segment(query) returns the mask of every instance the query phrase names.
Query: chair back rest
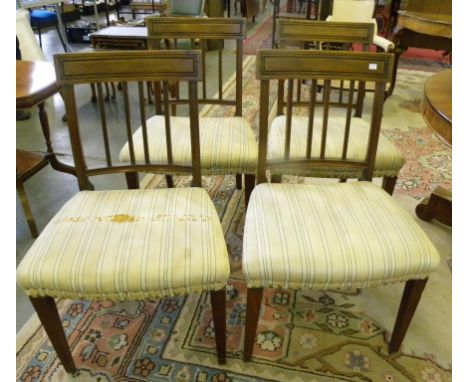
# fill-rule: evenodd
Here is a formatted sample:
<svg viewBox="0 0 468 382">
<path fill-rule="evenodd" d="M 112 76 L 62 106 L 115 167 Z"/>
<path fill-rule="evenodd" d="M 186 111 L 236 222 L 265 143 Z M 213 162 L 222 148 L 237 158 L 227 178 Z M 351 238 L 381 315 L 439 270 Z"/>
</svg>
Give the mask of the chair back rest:
<svg viewBox="0 0 468 382">
<path fill-rule="evenodd" d="M 346 43 L 350 44 L 355 43 L 367 45 L 372 44 L 374 33 L 374 24 L 369 22 L 332 22 L 311 20 L 283 19 L 278 19 L 278 43 L 280 48 L 285 47 L 290 42 L 309 42 L 332 43 Z"/>
<path fill-rule="evenodd" d="M 199 104 L 213 104 L 235 106 L 235 116 L 242 116 L 242 72 L 243 50 L 243 41 L 246 35 L 245 19 L 235 18 L 218 18 L 160 17 L 149 16 L 145 20 L 148 30 L 148 43 L 150 49 L 158 49 L 171 48 L 179 49 L 183 47 L 179 39 L 190 40 L 192 50 L 197 44 L 201 52 L 201 63 L 203 71 L 201 96 L 199 100 Z M 223 93 L 223 56 L 232 55 L 226 43 L 223 53 L 223 40 L 234 40 L 236 44 L 235 55 L 235 99 L 226 99 Z M 208 42 L 215 43 L 217 40 L 218 80 L 217 78 L 218 94 L 216 99 L 207 97 L 206 59 Z M 186 101 L 177 97 L 170 102 L 176 104 L 182 104 Z"/>
<path fill-rule="evenodd" d="M 65 105 L 72 148 L 80 189 L 90 189 L 88 176 L 114 173 L 143 172 L 188 173 L 193 175 L 193 185 L 201 188 L 200 147 L 197 90 L 197 84 L 201 76 L 200 51 L 102 51 L 95 52 L 58 54 L 54 56 L 57 82 L 61 87 Z M 168 101 L 168 82 L 176 80 L 188 84 L 188 100 L 191 135 L 192 166 L 174 163 L 172 158 L 171 123 Z M 167 159 L 167 164 L 160 164 L 151 163 L 149 150 L 147 120 L 148 112 L 144 97 L 144 85 L 146 81 L 162 81 L 163 90 Z M 75 87 L 81 84 L 92 84 L 97 87 L 98 99 L 96 104 L 88 103 L 79 106 L 75 93 Z M 122 86 L 122 93 L 116 101 L 123 105 L 104 106 L 103 86 L 111 82 L 120 82 Z M 136 160 L 133 133 L 141 125 L 143 160 Z M 129 162 L 119 162 L 118 154 L 124 142 L 128 142 Z M 97 146 L 103 152 L 102 163 L 94 164 L 89 158 L 100 156 L 94 152 L 86 154 L 83 149 L 97 150 Z M 97 131 L 89 131 L 91 125 L 88 121 L 94 117 L 97 121 Z M 87 141 L 81 132 L 88 130 Z M 80 125 L 80 118 L 84 116 L 84 121 Z M 116 138 L 111 141 L 110 134 Z M 110 144 L 117 141 L 115 145 Z"/>
<path fill-rule="evenodd" d="M 266 170 L 270 169 L 274 173 L 282 173 L 274 170 L 323 166 L 361 170 L 363 179 L 371 180 L 373 171 L 379 135 L 386 84 L 391 79 L 393 60 L 393 55 L 384 53 L 300 50 L 268 49 L 257 52 L 256 75 L 261 82 L 260 100 L 259 149 L 257 173 L 259 183 L 266 182 Z M 356 81 L 363 82 L 373 82 L 375 87 L 365 159 L 361 161 L 347 157 L 348 146 L 351 127 L 352 106 Z M 270 84 L 272 80 L 287 81 L 287 108 L 285 135 L 284 160 L 267 161 L 267 154 Z M 331 107 L 330 96 L 331 81 L 349 81 L 350 83 L 343 138 L 340 157 L 329 157 L 326 153 L 328 121 Z M 309 100 L 305 105 L 308 118 L 308 129 L 306 147 L 303 158 L 290 158 L 293 106 L 294 80 L 309 84 Z M 314 126 L 317 105 L 318 89 L 318 81 L 323 81 L 322 98 L 322 126 Z M 312 152 L 312 143 L 315 136 L 320 136 L 319 152 Z"/>
<path fill-rule="evenodd" d="M 353 44 L 362 44 L 363 50 L 368 51 L 373 40 L 375 27 L 374 23 L 341 22 L 306 20 L 278 19 L 278 44 L 280 48 L 285 48 L 291 46 L 307 49 L 346 50 Z M 280 81 L 278 90 L 279 94 L 277 106 L 279 115 L 283 115 L 284 103 L 284 81 Z M 365 90 L 365 85 L 361 82 L 359 85 L 359 94 L 354 105 L 356 110 L 360 110 L 363 97 Z M 338 104 L 343 105 L 343 95 L 344 91 L 349 91 L 343 82 L 341 82 L 332 88 L 339 88 L 339 93 Z M 301 87 L 298 83 L 297 90 L 296 104 L 301 104 Z"/>
<path fill-rule="evenodd" d="M 29 12 L 24 9 L 18 9 L 16 12 L 16 35 L 19 41 L 20 48 L 22 57 L 22 60 L 29 61 L 46 61 L 45 56 L 39 44 L 31 27 L 29 20 Z"/>
</svg>

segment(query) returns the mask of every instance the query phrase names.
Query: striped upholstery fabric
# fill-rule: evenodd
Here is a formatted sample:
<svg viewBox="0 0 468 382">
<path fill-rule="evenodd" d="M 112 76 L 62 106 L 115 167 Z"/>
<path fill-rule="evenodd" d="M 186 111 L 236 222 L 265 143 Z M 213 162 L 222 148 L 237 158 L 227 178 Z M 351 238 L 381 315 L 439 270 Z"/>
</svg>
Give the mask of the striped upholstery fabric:
<svg viewBox="0 0 468 382">
<path fill-rule="evenodd" d="M 379 141 L 374 173 L 374 177 L 391 176 L 397 176 L 399 171 L 404 165 L 404 158 L 395 146 L 381 134 Z M 348 158 L 361 160 L 365 157 L 369 128 L 369 124 L 360 118 L 352 118 L 348 150 Z M 284 152 L 286 124 L 286 116 L 278 116 L 273 120 L 268 137 L 268 160 L 280 159 L 284 158 Z M 305 158 L 308 127 L 308 117 L 293 116 L 290 152 L 290 159 Z M 341 157 L 343 142 L 345 121 L 345 117 L 329 117 L 328 124 L 326 157 Z M 355 178 L 362 176 L 360 172 L 334 166 L 330 168 L 304 169 L 287 169 L 281 170 L 282 174 L 322 177 L 342 177 Z M 314 127 L 312 145 L 312 156 L 319 156 L 321 140 L 322 118 L 316 117 L 314 121 Z"/>
<path fill-rule="evenodd" d="M 252 193 L 245 223 L 243 249 L 243 272 L 249 287 L 277 287 L 297 289 L 306 288 L 323 289 L 374 286 L 392 282 L 424 278 L 439 264 L 440 258 L 434 246 L 412 217 L 405 211 L 381 188 L 369 182 L 352 182 L 314 185 L 284 184 L 262 184 L 257 186 Z"/>
<path fill-rule="evenodd" d="M 206 191 L 200 188 L 179 188 L 181 189 L 102 191 L 84 191 L 77 194 L 58 212 L 35 242 L 19 266 L 17 272 L 17 283 L 31 296 L 43 296 L 107 300 L 128 300 L 151 299 L 206 290 L 217 290 L 224 287 L 230 271 L 227 251 L 222 230 L 217 213 Z"/>
<path fill-rule="evenodd" d="M 209 175 L 215 175 L 241 173 L 253 174 L 256 170 L 257 152 L 256 138 L 247 120 L 242 117 L 211 117 L 209 118 L 200 118 L 200 141 L 202 174 Z M 190 125 L 188 117 L 171 117 L 171 132 L 174 163 L 191 165 Z M 147 121 L 149 148 L 149 154 L 152 162 L 160 164 L 167 163 L 167 156 L 165 136 L 165 123 L 164 116 L 156 115 Z M 144 151 L 141 127 L 133 134 L 136 161 L 144 161 Z M 124 162 L 130 159 L 128 143 L 120 151 L 120 160 Z"/>
</svg>

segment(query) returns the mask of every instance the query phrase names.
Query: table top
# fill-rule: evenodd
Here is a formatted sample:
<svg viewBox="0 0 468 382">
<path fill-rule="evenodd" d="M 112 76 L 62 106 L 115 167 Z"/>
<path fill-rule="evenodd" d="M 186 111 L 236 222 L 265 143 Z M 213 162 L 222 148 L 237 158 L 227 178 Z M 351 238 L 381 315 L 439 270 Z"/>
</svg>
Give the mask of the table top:
<svg viewBox="0 0 468 382">
<path fill-rule="evenodd" d="M 16 60 L 16 105 L 17 109 L 25 108 L 29 108 L 43 101 L 60 90 L 60 86 L 56 82 L 55 68 L 51 63 L 38 61 L 34 62 Z"/>
<path fill-rule="evenodd" d="M 438 72 L 427 79 L 424 86 L 423 115 L 428 123 L 447 143 L 451 144 L 452 140 L 452 69 L 442 71 Z"/>
<path fill-rule="evenodd" d="M 91 34 L 91 37 L 95 36 L 98 37 L 114 37 L 116 38 L 121 37 L 125 37 L 146 38 L 148 35 L 148 31 L 146 27 L 138 27 L 112 26 L 110 27 L 104 28 Z"/>
<path fill-rule="evenodd" d="M 448 38 L 452 38 L 452 17 L 448 14 L 437 14 L 424 12 L 402 11 L 398 11 L 399 15 L 397 28 L 404 28 L 428 35 L 439 36 Z"/>
</svg>

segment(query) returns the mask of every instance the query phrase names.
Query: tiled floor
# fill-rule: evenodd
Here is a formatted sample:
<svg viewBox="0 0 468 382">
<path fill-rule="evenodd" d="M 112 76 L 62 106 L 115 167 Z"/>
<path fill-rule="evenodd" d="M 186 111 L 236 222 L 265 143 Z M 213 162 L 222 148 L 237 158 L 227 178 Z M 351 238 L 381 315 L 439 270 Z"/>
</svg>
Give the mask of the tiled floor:
<svg viewBox="0 0 468 382">
<path fill-rule="evenodd" d="M 76 179 L 70 175 L 55 171 L 51 167 L 47 166 L 26 182 L 26 190 L 39 231 L 43 229 L 48 222 L 67 200 L 75 194 L 78 190 Z M 72 159 L 68 136 L 67 125 L 60 120 L 64 114 L 64 106 L 61 96 L 57 95 L 47 101 L 47 106 L 54 150 L 62 161 L 71 163 Z M 25 121 L 16 122 L 16 142 L 17 148 L 33 151 L 44 152 L 45 146 L 36 108 L 31 110 L 31 118 Z M 17 196 L 16 205 L 16 262 L 19 263 L 33 242 Z M 20 329 L 33 313 L 33 309 L 25 294 L 17 286 L 16 301 L 16 330 Z M 43 33 L 43 50 L 48 60 L 52 61 L 53 54 L 64 52 L 56 31 L 53 28 Z M 95 184 L 97 188 L 112 187 L 125 187 L 123 179 L 107 178 L 100 181 L 96 178 Z M 272 12 L 271 4 L 266 12 L 260 14 L 257 18 L 255 23 L 248 21 L 248 35 L 252 34 L 255 30 Z M 90 91 L 84 88 L 77 95 L 79 104 L 89 104 Z M 225 61 L 223 71 L 227 79 L 233 72 L 234 63 Z M 70 44 L 71 51 L 78 51 L 89 48 L 88 44 Z M 213 95 L 217 90 L 217 85 L 215 80 L 212 85 L 208 84 L 208 95 Z M 208 55 L 208 73 L 210 70 L 210 59 Z M 111 19 L 116 19 L 115 14 L 111 12 Z M 218 65 L 214 61 L 212 65 Z"/>
</svg>

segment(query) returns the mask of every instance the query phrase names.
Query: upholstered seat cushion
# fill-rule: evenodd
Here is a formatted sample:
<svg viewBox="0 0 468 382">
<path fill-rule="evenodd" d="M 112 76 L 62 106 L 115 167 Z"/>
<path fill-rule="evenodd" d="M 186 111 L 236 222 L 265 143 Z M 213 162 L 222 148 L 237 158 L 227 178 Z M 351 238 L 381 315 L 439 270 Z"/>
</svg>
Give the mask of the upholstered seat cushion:
<svg viewBox="0 0 468 382">
<path fill-rule="evenodd" d="M 17 271 L 17 283 L 31 296 L 44 296 L 109 300 L 150 299 L 206 290 L 216 290 L 224 287 L 230 270 L 226 245 L 217 213 L 206 191 L 199 188 L 153 190 L 83 191 L 74 196 L 55 216 L 37 239 L 20 264 Z"/>
<path fill-rule="evenodd" d="M 247 120 L 241 117 L 210 117 L 208 118 L 200 118 L 200 149 L 202 174 L 209 175 L 244 173 L 256 173 L 257 147 L 255 136 Z M 190 123 L 188 117 L 171 117 L 171 132 L 174 163 L 187 165 L 191 165 Z M 152 163 L 165 164 L 167 160 L 165 125 L 164 116 L 157 115 L 147 120 L 149 147 L 149 153 Z M 133 135 L 136 161 L 144 161 L 144 151 L 141 127 Z M 130 159 L 128 143 L 120 151 L 120 160 L 124 162 Z"/>
<path fill-rule="evenodd" d="M 374 177 L 391 176 L 397 176 L 399 171 L 403 166 L 405 162 L 404 158 L 398 150 L 386 137 L 381 134 L 379 140 L 374 172 Z M 369 124 L 360 118 L 352 118 L 347 158 L 351 159 L 364 160 L 369 132 Z M 286 124 L 286 116 L 278 116 L 273 120 L 268 137 L 268 160 L 278 160 L 284 158 L 284 152 Z M 293 116 L 290 152 L 290 159 L 305 158 L 308 129 L 308 117 L 298 116 Z M 342 153 L 344 135 L 345 117 L 330 117 L 328 121 L 326 156 L 340 158 Z M 362 176 L 360 172 L 352 169 L 319 167 L 306 169 L 281 169 L 282 174 L 322 177 L 340 177 L 355 178 Z M 319 156 L 321 142 L 322 118 L 318 117 L 314 119 L 314 125 L 312 145 L 312 156 Z"/>
<path fill-rule="evenodd" d="M 38 23 L 55 22 L 57 21 L 57 17 L 56 13 L 50 11 L 42 10 L 33 10 L 30 15 L 30 19 L 31 23 Z"/>
<path fill-rule="evenodd" d="M 363 287 L 413 279 L 425 278 L 440 262 L 439 254 L 429 239 L 410 215 L 389 195 L 379 187 L 369 182 L 353 182 L 314 185 L 294 184 L 262 184 L 257 186 L 252 193 L 246 217 L 243 246 L 243 272 L 249 287 L 278 287 L 298 289 L 305 288 L 323 289 L 336 288 Z"/>
</svg>

